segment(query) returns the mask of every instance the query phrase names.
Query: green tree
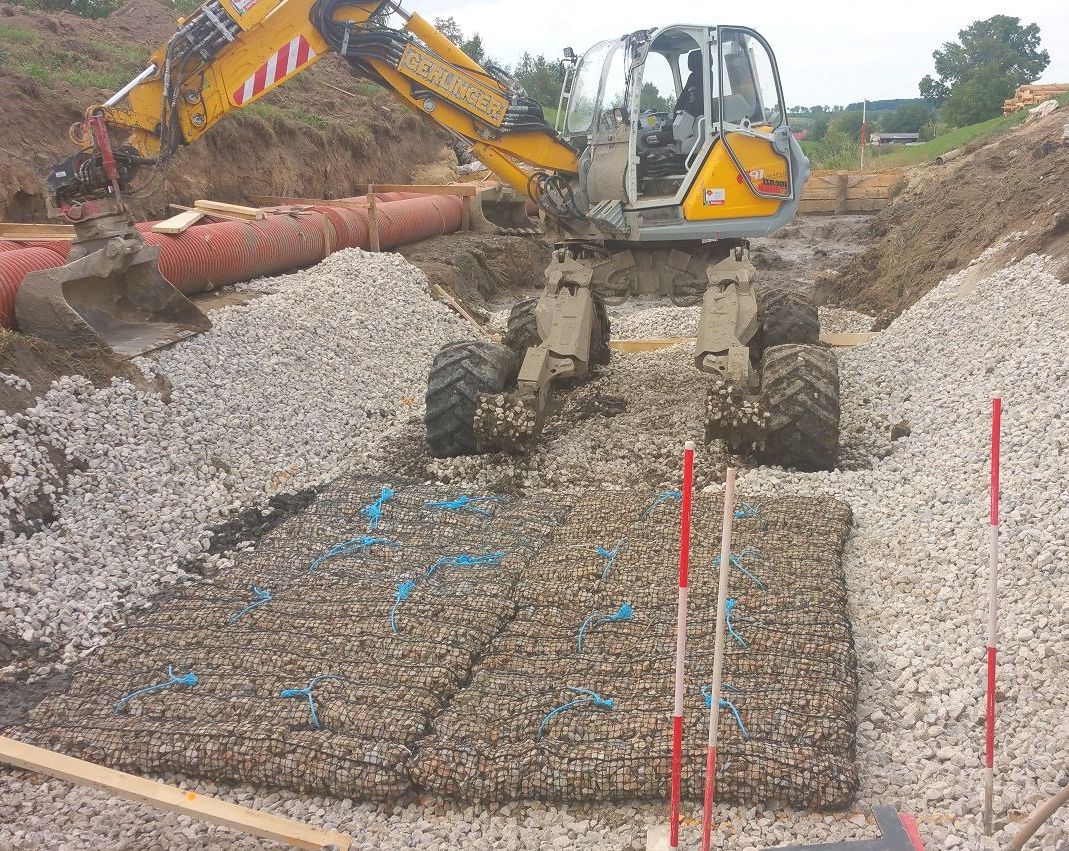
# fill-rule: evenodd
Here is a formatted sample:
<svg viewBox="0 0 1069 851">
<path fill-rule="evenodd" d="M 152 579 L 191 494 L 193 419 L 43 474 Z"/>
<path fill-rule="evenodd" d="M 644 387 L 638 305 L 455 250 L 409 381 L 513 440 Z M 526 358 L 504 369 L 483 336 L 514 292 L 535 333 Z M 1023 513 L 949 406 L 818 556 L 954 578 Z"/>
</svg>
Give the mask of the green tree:
<svg viewBox="0 0 1069 851">
<path fill-rule="evenodd" d="M 467 55 L 477 62 L 482 63 L 486 58 L 485 50 L 480 33 L 475 33 L 470 39 L 466 38 L 460 26 L 452 16 L 438 17 L 434 19 L 434 27 L 444 35 Z"/>
<path fill-rule="evenodd" d="M 967 119 L 966 124 L 997 116 L 1001 110 L 1001 101 L 1010 95 L 1019 85 L 1036 80 L 1051 61 L 1048 52 L 1040 48 L 1040 30 L 1036 24 L 1022 25 L 1020 17 L 996 15 L 987 19 L 974 22 L 958 33 L 959 42 L 947 42 L 933 53 L 936 76 L 926 75 L 919 83 L 920 95 L 934 105 L 952 105 L 951 112 L 955 117 L 943 116 L 952 124 Z"/>
<path fill-rule="evenodd" d="M 559 63 L 548 61 L 544 55 L 533 56 L 529 53 L 524 53 L 512 74 L 515 80 L 520 83 L 529 96 L 544 107 L 554 108 L 558 105 L 562 81 L 562 71 Z"/>
<path fill-rule="evenodd" d="M 664 96 L 661 95 L 656 85 L 652 82 L 645 82 L 642 87 L 640 98 L 640 110 L 651 110 L 671 113 L 674 107 L 675 97 L 671 94 Z"/>
<path fill-rule="evenodd" d="M 858 110 L 854 111 L 845 111 L 837 113 L 830 123 L 829 132 L 840 134 L 858 140 L 860 137 L 862 122 L 862 112 Z"/>
<path fill-rule="evenodd" d="M 932 119 L 932 110 L 923 103 L 912 102 L 903 104 L 884 116 L 880 122 L 881 130 L 891 133 L 919 133 L 922 127 Z"/>
</svg>

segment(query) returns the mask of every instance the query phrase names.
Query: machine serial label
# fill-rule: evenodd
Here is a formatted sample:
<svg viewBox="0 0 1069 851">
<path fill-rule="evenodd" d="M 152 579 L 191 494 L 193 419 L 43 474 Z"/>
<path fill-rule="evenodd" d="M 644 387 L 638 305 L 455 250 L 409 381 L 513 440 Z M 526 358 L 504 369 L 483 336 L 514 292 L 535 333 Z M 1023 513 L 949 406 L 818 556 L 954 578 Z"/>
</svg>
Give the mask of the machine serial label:
<svg viewBox="0 0 1069 851">
<path fill-rule="evenodd" d="M 725 204 L 726 196 L 726 192 L 724 188 L 705 188 L 703 194 L 703 204 L 706 206 L 721 206 Z"/>
<path fill-rule="evenodd" d="M 407 44 L 397 68 L 400 72 L 415 80 L 494 126 L 501 126 L 509 101 L 489 88 L 470 79 L 439 58 L 418 48 L 412 44 Z"/>
</svg>

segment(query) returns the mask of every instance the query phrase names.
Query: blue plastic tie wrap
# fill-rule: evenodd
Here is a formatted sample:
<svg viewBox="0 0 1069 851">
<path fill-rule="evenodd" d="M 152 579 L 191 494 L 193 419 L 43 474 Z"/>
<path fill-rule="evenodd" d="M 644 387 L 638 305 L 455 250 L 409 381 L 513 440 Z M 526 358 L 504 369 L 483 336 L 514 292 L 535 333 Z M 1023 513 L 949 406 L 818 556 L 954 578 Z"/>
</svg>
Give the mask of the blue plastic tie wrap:
<svg viewBox="0 0 1069 851">
<path fill-rule="evenodd" d="M 439 568 L 451 566 L 469 566 L 486 565 L 495 566 L 500 565 L 507 554 L 503 551 L 496 551 L 484 555 L 474 556 L 467 553 L 441 557 L 426 571 L 425 578 L 429 580 Z"/>
<path fill-rule="evenodd" d="M 309 566 L 308 573 L 312 572 L 323 563 L 331 559 L 362 551 L 373 546 L 381 545 L 397 548 L 400 544 L 385 538 L 364 535 L 357 538 L 353 538 L 334 545 L 327 551 L 316 558 Z"/>
<path fill-rule="evenodd" d="M 582 696 L 559 706 L 549 712 L 543 719 L 536 733 L 535 740 L 540 740 L 546 726 L 551 719 L 560 713 L 588 704 L 597 708 L 601 708 L 610 710 L 614 708 L 614 700 L 610 698 L 604 698 L 589 689 L 569 687 L 567 690 Z"/>
<path fill-rule="evenodd" d="M 767 590 L 767 586 L 752 572 L 744 565 L 742 559 L 747 558 L 759 559 L 763 556 L 758 549 L 747 547 L 738 554 L 732 553 L 729 559 L 729 564 L 741 572 L 749 579 L 761 590 Z M 722 558 L 718 555 L 713 558 L 713 566 L 719 566 Z"/>
<path fill-rule="evenodd" d="M 368 530 L 373 531 L 377 529 L 381 521 L 386 503 L 394 496 L 395 492 L 392 488 L 387 487 L 383 487 L 377 500 L 361 510 L 361 514 L 368 519 Z"/>
<path fill-rule="evenodd" d="M 631 602 L 623 602 L 616 612 L 610 615 L 593 614 L 587 617 L 582 624 L 577 634 L 578 652 L 582 656 L 584 639 L 587 631 L 606 623 L 624 621 L 631 621 L 633 616 L 633 610 Z"/>
<path fill-rule="evenodd" d="M 494 513 L 488 508 L 479 507 L 478 503 L 485 502 L 502 502 L 504 497 L 496 496 L 482 496 L 470 497 L 462 495 L 453 500 L 435 501 L 426 502 L 425 507 L 434 509 L 453 510 L 461 511 L 465 510 L 480 514 L 488 517 Z"/>
<path fill-rule="evenodd" d="M 258 607 L 271 601 L 272 597 L 269 591 L 253 585 L 252 590 L 255 600 L 247 605 L 239 611 L 228 618 L 227 624 L 232 625 L 244 616 Z"/>
<path fill-rule="evenodd" d="M 679 490 L 667 490 L 658 494 L 651 504 L 642 512 L 641 517 L 648 518 L 655 508 L 666 501 L 677 500 L 682 499 L 682 492 Z"/>
<path fill-rule="evenodd" d="M 336 675 L 319 675 L 312 678 L 304 688 L 296 689 L 285 689 L 280 692 L 280 698 L 306 697 L 311 715 L 311 722 L 314 728 L 318 730 L 322 729 L 317 713 L 315 700 L 312 691 L 321 682 L 325 680 L 333 680 L 344 681 L 343 677 Z"/>
<path fill-rule="evenodd" d="M 602 569 L 600 576 L 600 581 L 604 582 L 609 572 L 614 565 L 617 558 L 628 543 L 627 537 L 620 539 L 611 550 L 601 546 L 598 546 L 596 551 L 599 556 L 607 560 Z"/>
<path fill-rule="evenodd" d="M 174 675 L 173 666 L 169 665 L 167 669 L 168 680 L 136 690 L 122 697 L 116 704 L 113 710 L 113 714 L 121 714 L 128 704 L 134 699 L 140 696 L 174 687 L 184 686 L 192 687 L 198 684 L 198 677 L 191 671 L 180 677 Z"/>
<path fill-rule="evenodd" d="M 749 741 L 750 735 L 735 704 L 723 697 L 719 697 L 719 709 L 729 709 L 732 713 L 745 741 Z M 706 709 L 711 708 L 712 699 L 711 686 L 703 686 L 701 692 L 705 702 Z M 723 690 L 738 693 L 738 690 L 728 684 L 722 684 Z"/>
<path fill-rule="evenodd" d="M 398 585 L 394 603 L 391 609 L 390 617 L 391 629 L 395 634 L 399 634 L 396 622 L 397 609 L 401 603 L 409 598 L 416 585 L 415 580 L 405 580 Z"/>
</svg>

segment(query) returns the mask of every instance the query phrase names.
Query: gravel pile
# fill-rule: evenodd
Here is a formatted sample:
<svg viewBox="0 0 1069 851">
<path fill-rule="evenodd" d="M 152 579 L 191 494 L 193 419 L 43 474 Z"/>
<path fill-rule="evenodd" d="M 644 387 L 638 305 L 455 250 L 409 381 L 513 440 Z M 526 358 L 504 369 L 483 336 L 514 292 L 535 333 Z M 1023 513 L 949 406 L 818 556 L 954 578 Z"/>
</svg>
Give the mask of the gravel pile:
<svg viewBox="0 0 1069 851">
<path fill-rule="evenodd" d="M 862 667 L 859 748 L 862 787 L 868 800 L 895 800 L 914 812 L 933 814 L 925 823 L 930 848 L 980 848 L 987 556 L 987 494 L 990 396 L 1000 392 L 1004 398 L 1000 682 L 996 802 L 1000 846 L 1014 833 L 1018 816 L 1069 783 L 1065 755 L 1069 750 L 1069 680 L 1062 674 L 1069 651 L 1069 543 L 1065 540 L 1069 524 L 1069 415 L 1065 392 L 1069 379 L 1069 287 L 1055 278 L 1053 262 L 1032 255 L 984 280 L 978 263 L 945 281 L 894 322 L 876 341 L 841 354 L 841 369 L 872 412 L 905 432 L 886 459 L 865 470 L 804 476 L 773 469 L 754 469 L 740 478 L 742 492 L 823 492 L 845 499 L 854 509 L 856 534 L 847 552 L 847 579 L 853 594 L 853 619 Z M 1030 848 L 1056 848 L 1069 841 L 1069 812 L 1061 811 Z"/>
<path fill-rule="evenodd" d="M 300 489 L 332 478 L 342 469 L 365 462 L 369 449 L 396 420 L 421 403 L 430 360 L 441 344 L 473 333 L 448 308 L 430 299 L 423 274 L 398 256 L 351 250 L 337 253 L 313 269 L 271 280 L 276 293 L 212 314 L 214 329 L 139 363 L 145 371 L 163 377 L 171 386 L 169 402 L 119 379 L 98 390 L 82 377 L 62 378 L 28 411 L 0 419 L 0 463 L 11 471 L 0 484 L 0 658 L 58 658 L 57 671 L 110 633 L 124 610 L 145 603 L 156 591 L 184 576 L 183 566 L 203 556 L 211 541 L 207 530 L 228 514 L 280 491 Z M 35 533 L 34 519 L 52 521 Z M 15 667 L 7 665 L 0 677 L 12 677 Z"/>
<path fill-rule="evenodd" d="M 668 304 L 651 303 L 648 299 L 637 298 L 617 307 L 609 309 L 612 337 L 616 339 L 695 337 L 701 310 L 701 306 L 680 307 Z"/>
<path fill-rule="evenodd" d="M 1057 280 L 1051 262 L 1033 255 L 985 279 L 975 266 L 947 279 L 870 344 L 839 353 L 844 385 L 844 427 L 861 468 L 809 475 L 764 468 L 746 472 L 740 480 L 741 493 L 776 492 L 822 493 L 844 498 L 854 510 L 856 533 L 847 546 L 845 564 L 861 671 L 858 755 L 862 794 L 851 810 L 831 815 L 745 807 L 719 807 L 718 848 L 749 849 L 790 841 L 825 842 L 874 835 L 864 809 L 871 802 L 897 803 L 917 815 L 928 848 L 979 849 L 986 586 L 986 496 L 989 395 L 1004 393 L 1002 622 L 996 806 L 999 848 L 1013 835 L 1019 815 L 1069 781 L 1066 768 L 1069 636 L 1069 551 L 1064 534 L 1069 527 L 1069 420 L 1064 389 L 1069 383 L 1069 288 Z M 198 783 L 203 792 L 354 832 L 359 848 L 643 848 L 646 827 L 665 823 L 665 807 L 519 804 L 465 808 L 432 800 L 381 806 L 279 793 L 268 795 Z M 520 470 L 497 457 L 465 467 L 442 462 L 428 468 L 434 476 L 489 482 L 523 479 L 549 488 L 561 480 L 611 484 L 637 476 L 672 482 L 681 435 L 700 434 L 700 391 L 683 348 L 617 359 L 588 393 L 615 394 L 631 403 L 621 415 L 598 414 L 555 433 L 540 461 Z M 23 848 L 260 848 L 267 844 L 59 783 L 10 774 L 0 795 L 0 842 Z M 1069 842 L 1069 812 L 1061 811 L 1029 847 L 1054 851 Z M 397 452 L 409 449 L 410 424 L 398 438 Z M 684 840 L 695 847 L 698 830 L 687 828 Z M 690 805 L 684 815 L 697 817 L 701 806 Z M 705 452 L 700 467 L 716 465 Z"/>
<path fill-rule="evenodd" d="M 871 330 L 875 321 L 875 317 L 845 308 L 820 306 L 818 310 L 820 327 L 823 332 L 844 333 L 866 332 Z"/>
</svg>

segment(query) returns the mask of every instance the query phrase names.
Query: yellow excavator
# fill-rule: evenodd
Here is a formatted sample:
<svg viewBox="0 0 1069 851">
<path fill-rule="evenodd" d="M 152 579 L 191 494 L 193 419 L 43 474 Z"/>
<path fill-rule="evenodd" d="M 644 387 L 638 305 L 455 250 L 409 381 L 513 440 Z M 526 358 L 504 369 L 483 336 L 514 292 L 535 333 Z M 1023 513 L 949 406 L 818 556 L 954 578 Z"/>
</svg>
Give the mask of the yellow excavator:
<svg viewBox="0 0 1069 851">
<path fill-rule="evenodd" d="M 207 318 L 158 274 L 154 253 L 133 227 L 124 200 L 138 172 L 161 164 L 232 110 L 247 106 L 331 53 L 343 58 L 356 75 L 377 83 L 415 111 L 470 145 L 473 153 L 521 202 L 533 201 L 554 248 L 543 294 L 515 306 L 503 342 L 469 341 L 448 345 L 436 356 L 429 378 L 426 421 L 429 450 L 436 456 L 471 454 L 531 440 L 549 412 L 553 387 L 609 360 L 607 307 L 634 294 L 660 294 L 681 305 L 701 305 L 694 355 L 695 367 L 712 376 L 707 435 L 763 453 L 770 462 L 815 469 L 833 466 L 838 449 L 838 374 L 833 353 L 819 346 L 816 309 L 793 292 L 779 291 L 758 305 L 748 239 L 772 233 L 793 219 L 810 166 L 789 128 L 775 55 L 758 32 L 743 26 L 673 25 L 631 33 L 596 44 L 579 57 L 566 48 L 557 125 L 506 71 L 474 61 L 427 21 L 390 0 L 211 0 L 185 19 L 140 74 L 71 129 L 77 152 L 53 168 L 47 179 L 52 207 L 75 226 L 77 236 L 67 266 L 26 277 L 15 312 L 21 329 L 70 342 L 102 341 L 125 353 L 143 350 L 206 328 Z"/>
</svg>

